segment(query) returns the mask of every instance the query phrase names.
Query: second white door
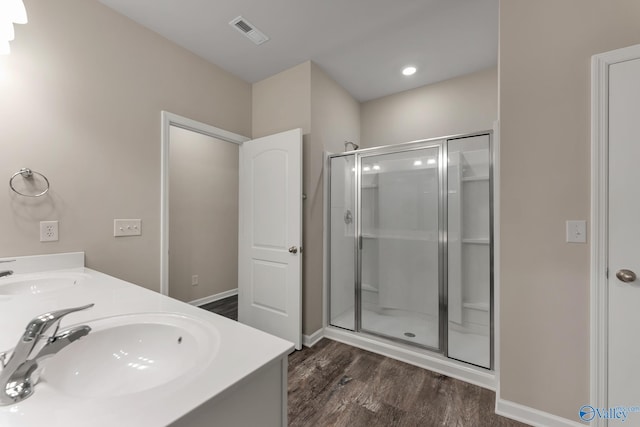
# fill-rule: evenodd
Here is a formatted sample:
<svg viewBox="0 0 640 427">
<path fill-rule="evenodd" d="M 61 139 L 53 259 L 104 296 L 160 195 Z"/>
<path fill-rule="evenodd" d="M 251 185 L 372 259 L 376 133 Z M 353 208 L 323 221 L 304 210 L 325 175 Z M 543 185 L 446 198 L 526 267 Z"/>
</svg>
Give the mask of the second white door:
<svg viewBox="0 0 640 427">
<path fill-rule="evenodd" d="M 609 407 L 640 406 L 640 345 L 638 341 L 638 325 L 640 321 L 640 276 L 640 246 L 640 200 L 638 186 L 640 182 L 640 170 L 638 163 L 640 156 L 640 59 L 612 64 L 609 69 L 609 275 L 608 282 L 609 316 L 608 335 L 609 339 L 608 374 L 608 387 Z M 640 425 L 640 414 L 630 412 L 627 425 Z"/>
</svg>

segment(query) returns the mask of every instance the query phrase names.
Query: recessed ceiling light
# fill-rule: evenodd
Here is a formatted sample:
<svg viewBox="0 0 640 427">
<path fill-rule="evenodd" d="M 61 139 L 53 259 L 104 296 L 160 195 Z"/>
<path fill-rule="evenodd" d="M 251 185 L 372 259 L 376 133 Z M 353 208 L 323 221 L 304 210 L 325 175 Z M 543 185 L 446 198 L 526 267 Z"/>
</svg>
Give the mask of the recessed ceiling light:
<svg viewBox="0 0 640 427">
<path fill-rule="evenodd" d="M 402 70 L 402 74 L 406 76 L 410 76 L 416 73 L 417 69 L 416 67 L 412 66 L 407 66 Z"/>
<path fill-rule="evenodd" d="M 427 162 L 428 165 L 432 165 L 436 164 L 436 160 L 433 158 L 429 158 Z"/>
<path fill-rule="evenodd" d="M 413 164 L 415 166 L 420 166 L 422 165 L 422 161 L 419 159 L 417 160 L 415 160 Z"/>
</svg>

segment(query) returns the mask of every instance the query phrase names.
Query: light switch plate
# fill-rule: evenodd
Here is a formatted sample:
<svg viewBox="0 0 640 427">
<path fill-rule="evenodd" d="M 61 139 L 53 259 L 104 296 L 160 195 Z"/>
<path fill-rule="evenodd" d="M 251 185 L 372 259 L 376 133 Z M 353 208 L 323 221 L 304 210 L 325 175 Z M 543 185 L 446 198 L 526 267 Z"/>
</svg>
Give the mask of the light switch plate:
<svg viewBox="0 0 640 427">
<path fill-rule="evenodd" d="M 566 222 L 566 241 L 569 243 L 586 243 L 587 240 L 586 221 L 582 220 L 570 220 Z"/>
<path fill-rule="evenodd" d="M 141 235 L 141 219 L 114 219 L 114 237 L 135 236 Z"/>
</svg>

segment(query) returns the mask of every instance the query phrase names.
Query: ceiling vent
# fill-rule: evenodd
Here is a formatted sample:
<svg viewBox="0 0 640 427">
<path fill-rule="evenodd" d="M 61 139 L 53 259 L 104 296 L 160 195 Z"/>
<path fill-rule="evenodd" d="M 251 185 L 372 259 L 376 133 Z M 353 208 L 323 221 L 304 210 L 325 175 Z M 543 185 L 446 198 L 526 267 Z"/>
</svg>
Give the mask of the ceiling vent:
<svg viewBox="0 0 640 427">
<path fill-rule="evenodd" d="M 248 38 L 257 45 L 260 45 L 269 40 L 269 37 L 263 33 L 241 16 L 238 16 L 228 23 L 233 27 Z"/>
</svg>

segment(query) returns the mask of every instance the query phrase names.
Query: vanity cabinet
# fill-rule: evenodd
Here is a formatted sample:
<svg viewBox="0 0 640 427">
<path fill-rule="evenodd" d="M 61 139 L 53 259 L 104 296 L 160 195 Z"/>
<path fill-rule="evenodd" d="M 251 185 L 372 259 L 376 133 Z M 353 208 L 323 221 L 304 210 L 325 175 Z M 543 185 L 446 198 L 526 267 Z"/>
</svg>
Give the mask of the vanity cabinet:
<svg viewBox="0 0 640 427">
<path fill-rule="evenodd" d="M 189 413 L 171 425 L 173 427 L 234 427 L 259 426 L 287 426 L 287 356 L 282 359 L 274 361 L 261 368 L 218 396 Z"/>
</svg>

